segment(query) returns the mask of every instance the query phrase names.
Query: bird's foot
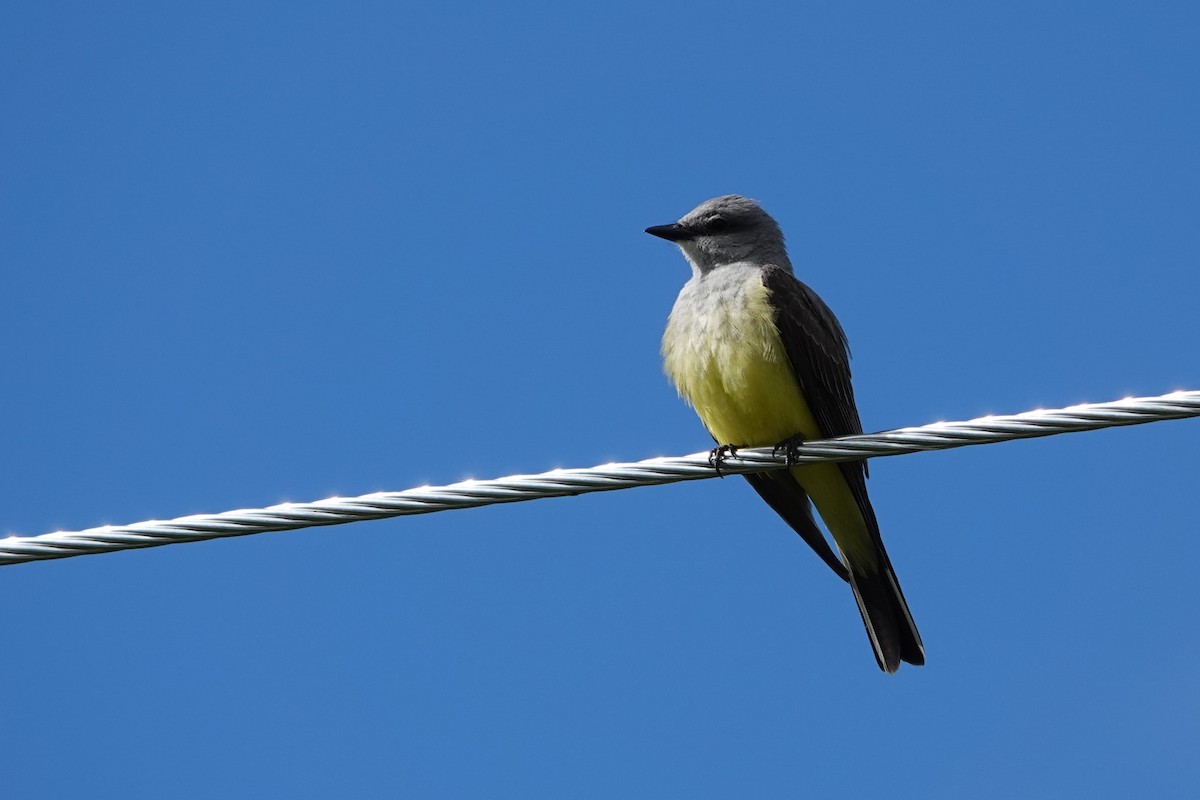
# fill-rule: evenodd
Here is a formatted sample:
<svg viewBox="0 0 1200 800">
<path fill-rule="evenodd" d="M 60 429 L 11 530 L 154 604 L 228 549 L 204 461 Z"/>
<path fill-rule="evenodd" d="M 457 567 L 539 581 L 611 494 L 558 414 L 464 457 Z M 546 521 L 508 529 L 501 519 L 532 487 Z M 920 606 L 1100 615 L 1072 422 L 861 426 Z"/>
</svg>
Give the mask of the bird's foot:
<svg viewBox="0 0 1200 800">
<path fill-rule="evenodd" d="M 721 471 L 722 464 L 727 457 L 736 457 L 738 445 L 727 444 L 716 447 L 711 450 L 709 456 L 709 463 L 715 470 L 718 476 L 723 478 L 724 476 Z"/>
<path fill-rule="evenodd" d="M 805 439 L 803 435 L 798 434 L 781 442 L 774 447 L 772 452 L 775 457 L 784 453 L 786 460 L 786 464 L 789 468 L 797 463 L 799 452 L 799 447 L 804 443 Z"/>
</svg>

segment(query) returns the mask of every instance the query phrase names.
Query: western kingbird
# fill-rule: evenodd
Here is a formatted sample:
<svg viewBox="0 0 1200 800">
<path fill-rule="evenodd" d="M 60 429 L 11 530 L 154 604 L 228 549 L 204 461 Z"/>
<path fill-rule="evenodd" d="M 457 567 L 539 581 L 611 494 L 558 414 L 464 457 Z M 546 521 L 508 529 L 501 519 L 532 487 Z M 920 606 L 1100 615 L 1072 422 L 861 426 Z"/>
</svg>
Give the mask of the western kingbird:
<svg viewBox="0 0 1200 800">
<path fill-rule="evenodd" d="M 683 399 L 694 408 L 719 447 L 713 453 L 717 464 L 723 452 L 735 447 L 790 446 L 800 441 L 863 433 L 852 391 L 847 339 L 836 317 L 814 291 L 794 277 L 779 225 L 756 202 L 734 194 L 706 201 L 673 224 L 649 227 L 646 232 L 679 245 L 693 272 L 674 303 L 662 341 L 663 368 Z M 886 553 L 866 487 L 866 461 L 813 464 L 745 476 L 757 492 L 852 589 L 878 663 L 885 672 L 894 673 L 902 660 L 916 666 L 925 663 L 922 642 Z M 809 498 L 821 515 L 841 555 L 839 560 L 815 523 Z"/>
</svg>

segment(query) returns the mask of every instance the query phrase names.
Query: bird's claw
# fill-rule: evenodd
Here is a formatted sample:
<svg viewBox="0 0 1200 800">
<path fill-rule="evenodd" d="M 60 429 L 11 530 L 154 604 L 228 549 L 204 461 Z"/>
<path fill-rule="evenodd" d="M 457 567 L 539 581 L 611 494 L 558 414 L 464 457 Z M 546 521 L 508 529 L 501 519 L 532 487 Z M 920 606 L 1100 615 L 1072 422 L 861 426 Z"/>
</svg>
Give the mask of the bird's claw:
<svg viewBox="0 0 1200 800">
<path fill-rule="evenodd" d="M 804 436 L 799 434 L 775 445 L 772 452 L 775 457 L 781 454 L 785 454 L 786 464 L 789 468 L 797 463 L 799 452 L 799 448 L 805 441 Z"/>
<path fill-rule="evenodd" d="M 729 444 L 716 447 L 711 450 L 709 456 L 709 463 L 715 470 L 719 478 L 724 476 L 721 470 L 722 465 L 725 459 L 729 457 L 736 457 L 738 446 Z"/>
</svg>

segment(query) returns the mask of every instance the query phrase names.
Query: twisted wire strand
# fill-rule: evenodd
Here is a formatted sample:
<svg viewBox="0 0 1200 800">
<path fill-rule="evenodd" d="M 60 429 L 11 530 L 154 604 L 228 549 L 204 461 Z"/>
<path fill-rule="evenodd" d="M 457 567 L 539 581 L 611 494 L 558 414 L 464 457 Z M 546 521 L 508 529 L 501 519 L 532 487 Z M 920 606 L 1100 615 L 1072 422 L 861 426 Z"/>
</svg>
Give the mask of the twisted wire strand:
<svg viewBox="0 0 1200 800">
<path fill-rule="evenodd" d="M 309 503 L 285 503 L 262 509 L 235 510 L 211 515 L 199 515 L 27 537 L 11 536 L 0 540 L 0 566 L 28 562 L 268 532 L 388 518 L 399 516 L 718 477 L 708 451 L 679 457 L 668 457 L 574 469 L 558 469 L 535 475 L 515 475 L 492 480 L 470 480 L 439 487 L 420 487 L 394 492 L 381 492 L 355 497 L 336 497 Z M 889 456 L 1200 416 L 1200 391 L 1179 391 L 1156 397 L 1134 398 L 954 422 L 938 422 L 928 425 L 803 443 L 794 455 L 793 463 L 803 464 Z M 786 456 L 769 448 L 741 448 L 721 462 L 720 475 L 759 472 L 786 467 Z"/>
</svg>

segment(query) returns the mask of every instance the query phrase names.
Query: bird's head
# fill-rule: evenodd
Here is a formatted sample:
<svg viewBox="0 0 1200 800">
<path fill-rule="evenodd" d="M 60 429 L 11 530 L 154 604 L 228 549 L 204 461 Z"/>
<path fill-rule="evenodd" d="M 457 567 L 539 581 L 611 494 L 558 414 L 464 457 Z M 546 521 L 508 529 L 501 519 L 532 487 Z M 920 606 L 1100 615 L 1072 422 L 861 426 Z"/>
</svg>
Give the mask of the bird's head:
<svg viewBox="0 0 1200 800">
<path fill-rule="evenodd" d="M 789 268 L 783 235 L 777 223 L 756 201 L 737 195 L 726 195 L 706 201 L 685 215 L 676 223 L 647 228 L 646 232 L 677 244 L 698 273 L 703 274 L 725 265 L 736 263 L 773 264 Z"/>
</svg>

